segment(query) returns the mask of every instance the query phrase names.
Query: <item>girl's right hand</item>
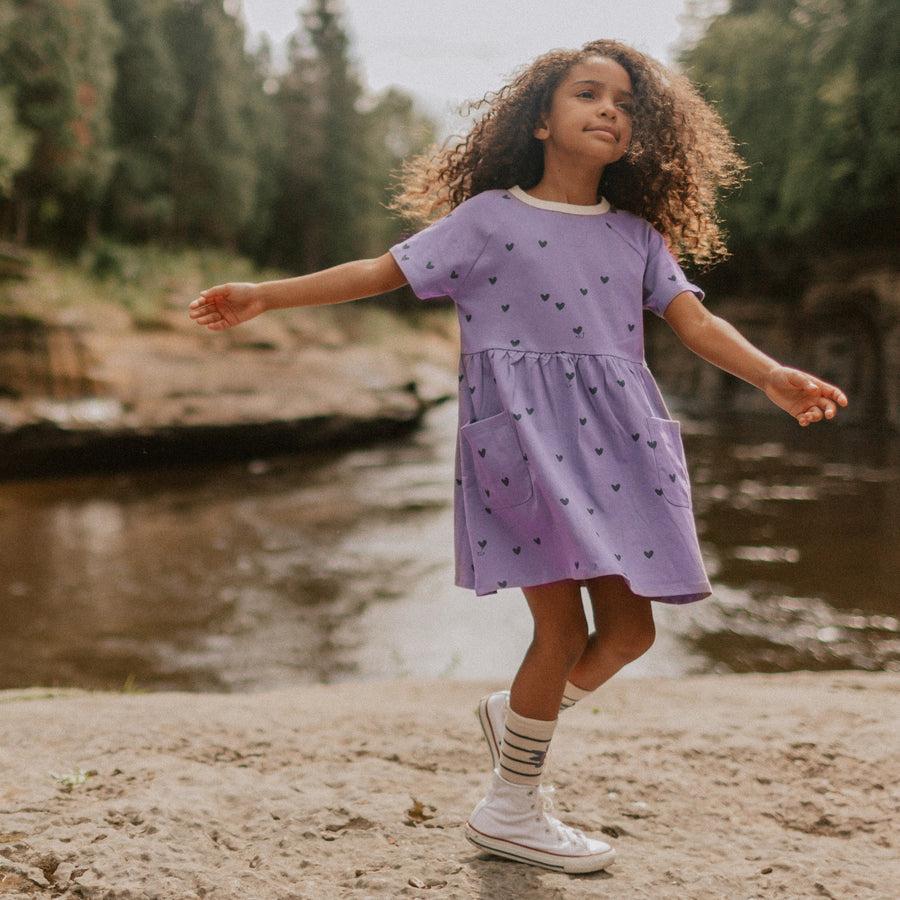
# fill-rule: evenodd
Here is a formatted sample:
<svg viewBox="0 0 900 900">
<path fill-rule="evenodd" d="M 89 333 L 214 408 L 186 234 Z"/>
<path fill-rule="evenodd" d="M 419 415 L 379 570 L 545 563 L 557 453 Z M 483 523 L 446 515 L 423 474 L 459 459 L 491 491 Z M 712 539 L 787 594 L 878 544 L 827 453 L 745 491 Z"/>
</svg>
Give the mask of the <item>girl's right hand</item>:
<svg viewBox="0 0 900 900">
<path fill-rule="evenodd" d="M 230 283 L 213 287 L 201 292 L 200 296 L 189 305 L 189 315 L 197 324 L 205 326 L 211 330 L 218 331 L 226 329 L 247 321 L 265 311 L 265 306 L 260 285 L 252 283 Z"/>
</svg>

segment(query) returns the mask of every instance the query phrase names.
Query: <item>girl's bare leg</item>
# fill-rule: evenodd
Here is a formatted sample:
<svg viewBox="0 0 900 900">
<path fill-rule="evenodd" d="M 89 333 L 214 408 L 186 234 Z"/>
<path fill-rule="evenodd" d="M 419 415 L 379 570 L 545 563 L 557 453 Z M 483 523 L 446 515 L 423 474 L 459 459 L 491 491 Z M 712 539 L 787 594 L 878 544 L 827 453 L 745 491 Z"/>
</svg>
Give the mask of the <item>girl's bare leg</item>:
<svg viewBox="0 0 900 900">
<path fill-rule="evenodd" d="M 486 705 L 503 695 L 494 694 L 482 701 L 478 711 L 484 727 L 486 718 L 492 735 L 504 734 L 495 752 L 499 755 L 488 791 L 466 823 L 466 836 L 472 843 L 492 854 L 569 872 L 589 872 L 606 867 L 616 855 L 609 845 L 562 824 L 552 813 L 547 794 L 539 790 L 569 670 L 586 652 L 588 630 L 579 583 L 569 580 L 523 590 L 534 619 L 534 637 L 511 688 L 508 708 L 498 702 L 491 711 Z M 491 741 L 487 728 L 484 735 Z"/>
<path fill-rule="evenodd" d="M 565 685 L 571 669 L 585 654 L 588 643 L 588 627 L 583 607 L 579 582 L 563 581 L 523 589 L 534 621 L 533 639 L 512 685 L 510 695 L 510 708 L 525 718 L 550 721 L 557 719 Z"/>
<path fill-rule="evenodd" d="M 592 606 L 595 630 L 588 638 L 583 652 L 569 673 L 568 681 L 584 690 L 593 691 L 608 680 L 622 668 L 645 653 L 653 644 L 655 633 L 651 600 L 632 593 L 623 579 L 617 576 L 588 580 L 587 586 Z"/>
<path fill-rule="evenodd" d="M 479 704 L 479 715 L 488 743 L 495 743 L 491 753 L 495 768 L 490 790 L 474 810 L 466 826 L 466 836 L 479 847 L 497 855 L 571 871 L 593 871 L 609 864 L 616 853 L 609 845 L 564 826 L 551 815 L 539 787 L 567 680 L 581 676 L 585 684 L 595 687 L 652 644 L 653 626 L 649 603 L 633 596 L 620 579 L 599 579 L 588 584 L 598 631 L 589 638 L 579 582 L 565 581 L 523 589 L 534 620 L 534 637 L 512 685 L 507 709 L 503 693 L 492 694 Z"/>
</svg>

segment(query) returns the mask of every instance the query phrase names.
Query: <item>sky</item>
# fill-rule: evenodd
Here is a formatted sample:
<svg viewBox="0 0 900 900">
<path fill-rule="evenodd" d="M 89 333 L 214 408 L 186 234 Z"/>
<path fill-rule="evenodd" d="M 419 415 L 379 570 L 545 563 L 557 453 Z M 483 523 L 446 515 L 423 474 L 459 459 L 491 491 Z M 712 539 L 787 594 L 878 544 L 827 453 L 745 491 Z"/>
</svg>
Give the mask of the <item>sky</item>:
<svg viewBox="0 0 900 900">
<path fill-rule="evenodd" d="M 521 0 L 344 0 L 344 26 L 351 38 L 351 51 L 366 85 L 374 94 L 394 85 L 418 97 L 428 110 L 439 116 L 506 84 L 509 74 L 547 50 L 561 47 L 572 48 L 598 38 L 616 38 L 668 64 L 672 61 L 690 0 Z M 277 51 L 298 27 L 297 9 L 307 7 L 307 0 L 242 0 L 243 16 L 251 35 L 267 33 Z"/>
</svg>

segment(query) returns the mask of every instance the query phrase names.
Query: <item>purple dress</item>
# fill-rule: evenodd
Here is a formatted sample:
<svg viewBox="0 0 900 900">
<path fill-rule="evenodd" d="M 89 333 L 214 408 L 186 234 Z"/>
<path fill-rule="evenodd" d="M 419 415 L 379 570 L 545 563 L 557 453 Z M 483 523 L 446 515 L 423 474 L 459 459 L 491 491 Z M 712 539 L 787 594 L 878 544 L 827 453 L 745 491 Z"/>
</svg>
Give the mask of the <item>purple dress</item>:
<svg viewBox="0 0 900 900">
<path fill-rule="evenodd" d="M 481 193 L 391 251 L 416 294 L 423 299 L 449 295 L 456 304 L 461 332 L 455 507 L 456 581 L 482 596 L 500 589 L 621 574 L 636 594 L 675 604 L 701 599 L 711 593 L 698 545 L 678 422 L 672 420 L 644 360 L 642 309 L 662 315 L 674 296 L 686 291 L 703 294 L 688 282 L 658 233 L 641 218 L 603 204 L 586 207 L 540 201 L 515 188 Z"/>
</svg>

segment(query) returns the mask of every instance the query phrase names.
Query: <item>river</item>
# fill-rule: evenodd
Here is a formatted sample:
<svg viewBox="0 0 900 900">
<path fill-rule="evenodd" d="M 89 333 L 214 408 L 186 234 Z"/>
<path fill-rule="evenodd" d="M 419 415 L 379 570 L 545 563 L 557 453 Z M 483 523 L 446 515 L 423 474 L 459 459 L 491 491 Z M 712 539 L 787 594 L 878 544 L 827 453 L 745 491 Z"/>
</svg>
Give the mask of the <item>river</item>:
<svg viewBox="0 0 900 900">
<path fill-rule="evenodd" d="M 451 491 L 455 410 L 449 403 L 431 412 L 424 428 L 407 442 L 326 456 L 275 459 L 212 467 L 0 484 L 0 689 L 38 685 L 127 690 L 257 691 L 300 683 L 411 677 L 510 680 L 530 638 L 529 617 L 519 591 L 479 599 L 453 586 Z M 695 419 L 682 417 L 699 530 L 715 598 L 685 607 L 656 606 L 659 636 L 653 650 L 623 673 L 638 677 L 721 671 L 780 671 L 841 668 L 900 669 L 900 465 L 896 437 L 825 425 L 805 430 L 770 419 Z"/>
</svg>

